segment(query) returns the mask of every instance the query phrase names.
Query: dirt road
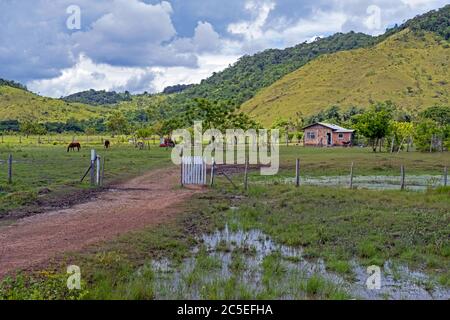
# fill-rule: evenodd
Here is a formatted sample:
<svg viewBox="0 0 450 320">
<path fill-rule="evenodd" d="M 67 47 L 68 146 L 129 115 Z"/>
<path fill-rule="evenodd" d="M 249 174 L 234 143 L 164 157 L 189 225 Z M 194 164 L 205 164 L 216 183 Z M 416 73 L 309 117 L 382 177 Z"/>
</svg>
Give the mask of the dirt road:
<svg viewBox="0 0 450 320">
<path fill-rule="evenodd" d="M 177 213 L 176 206 L 194 194 L 199 190 L 177 188 L 178 178 L 178 171 L 171 169 L 156 170 L 122 184 L 113 187 L 108 191 L 101 193 L 95 198 L 86 203 L 76 205 L 70 208 L 58 210 L 22 219 L 9 226 L 0 227 L 0 279 L 9 272 L 43 263 L 55 256 L 64 252 L 81 250 L 85 247 L 101 241 L 114 238 L 124 233 L 162 222 Z"/>
</svg>

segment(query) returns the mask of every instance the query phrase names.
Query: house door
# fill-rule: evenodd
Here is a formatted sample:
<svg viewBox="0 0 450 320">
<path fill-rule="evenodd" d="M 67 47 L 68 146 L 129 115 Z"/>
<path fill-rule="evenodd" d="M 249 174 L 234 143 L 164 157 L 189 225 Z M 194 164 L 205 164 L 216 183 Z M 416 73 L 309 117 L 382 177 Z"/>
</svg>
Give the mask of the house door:
<svg viewBox="0 0 450 320">
<path fill-rule="evenodd" d="M 332 145 L 332 135 L 331 133 L 327 133 L 327 145 L 330 145 L 328 146 Z"/>
</svg>

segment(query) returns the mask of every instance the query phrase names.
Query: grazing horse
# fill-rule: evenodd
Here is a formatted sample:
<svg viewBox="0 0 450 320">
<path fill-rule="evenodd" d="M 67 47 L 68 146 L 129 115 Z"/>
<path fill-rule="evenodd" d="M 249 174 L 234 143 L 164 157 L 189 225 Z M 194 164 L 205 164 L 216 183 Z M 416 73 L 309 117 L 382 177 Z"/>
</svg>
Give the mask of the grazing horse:
<svg viewBox="0 0 450 320">
<path fill-rule="evenodd" d="M 143 150 L 145 146 L 146 145 L 142 142 L 138 142 L 135 146 L 135 148 L 139 148 L 139 150 Z"/>
<path fill-rule="evenodd" d="M 109 149 L 111 144 L 109 140 L 105 140 L 104 145 L 105 148 L 108 149 Z"/>
<path fill-rule="evenodd" d="M 81 148 L 81 144 L 78 142 L 73 142 L 71 143 L 70 143 L 67 149 L 67 152 L 74 151 L 75 151 L 76 148 L 78 151 L 79 152 Z"/>
</svg>

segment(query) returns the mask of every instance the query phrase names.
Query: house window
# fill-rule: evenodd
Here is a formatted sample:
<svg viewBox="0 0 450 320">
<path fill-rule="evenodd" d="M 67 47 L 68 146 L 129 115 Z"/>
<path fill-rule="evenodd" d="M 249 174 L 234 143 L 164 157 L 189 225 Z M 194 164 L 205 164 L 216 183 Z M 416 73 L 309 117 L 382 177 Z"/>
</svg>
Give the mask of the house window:
<svg viewBox="0 0 450 320">
<path fill-rule="evenodd" d="M 339 140 L 343 140 L 344 138 L 344 134 L 343 133 L 339 133 L 338 138 Z"/>
<path fill-rule="evenodd" d="M 316 135 L 315 132 L 307 132 L 307 138 L 308 140 L 312 140 L 316 139 Z"/>
</svg>

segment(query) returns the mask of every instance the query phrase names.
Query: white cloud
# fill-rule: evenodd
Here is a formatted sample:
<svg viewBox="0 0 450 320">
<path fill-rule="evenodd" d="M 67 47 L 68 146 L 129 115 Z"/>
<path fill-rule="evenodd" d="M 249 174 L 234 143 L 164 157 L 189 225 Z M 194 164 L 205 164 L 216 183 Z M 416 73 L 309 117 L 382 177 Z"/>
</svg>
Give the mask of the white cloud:
<svg viewBox="0 0 450 320">
<path fill-rule="evenodd" d="M 70 94 L 91 89 L 100 90 L 109 90 L 113 88 L 117 88 L 126 86 L 127 82 L 134 77 L 138 77 L 147 71 L 141 68 L 120 67 L 116 67 L 106 64 L 96 64 L 89 58 L 83 55 L 79 57 L 78 61 L 73 67 L 62 70 L 62 75 L 51 79 L 35 80 L 28 83 L 29 89 L 42 95 L 54 97 L 66 96 Z"/>
<path fill-rule="evenodd" d="M 257 40 L 264 36 L 263 28 L 266 23 L 270 13 L 276 6 L 275 2 L 271 1 L 263 0 L 247 0 L 245 5 L 245 9 L 253 13 L 253 19 L 249 21 L 244 21 L 233 23 L 228 26 L 228 31 L 233 34 L 237 34 L 242 36 L 248 41 Z"/>
<path fill-rule="evenodd" d="M 199 69 L 192 69 L 184 67 L 158 68 L 151 69 L 157 74 L 154 83 L 156 91 L 162 91 L 165 87 L 177 84 L 185 84 L 198 83 L 202 80 L 207 78 L 214 72 L 218 72 L 229 66 L 229 65 L 234 63 L 238 60 L 239 56 L 235 55 L 205 54 L 199 56 Z"/>
<path fill-rule="evenodd" d="M 135 66 L 145 67 L 157 65 L 170 65 L 195 66 L 197 62 L 195 55 L 187 53 L 179 53 L 166 44 L 176 36 L 176 31 L 171 20 L 172 7 L 167 1 L 154 5 L 148 4 L 135 0 L 114 0 L 108 12 L 94 22 L 87 31 L 77 32 L 72 35 L 75 55 L 84 54 L 88 56 L 98 63 L 106 63 L 116 66 L 136 67 Z"/>
<path fill-rule="evenodd" d="M 144 72 L 133 75 L 127 80 L 126 84 L 116 87 L 111 88 L 111 90 L 122 92 L 127 91 L 134 93 L 151 92 L 155 92 L 155 88 L 153 82 L 155 78 L 155 73 L 149 69 Z"/>
<path fill-rule="evenodd" d="M 52 79 L 38 80 L 33 81 L 28 84 L 29 89 L 42 95 L 54 97 L 66 96 L 74 93 L 91 89 L 100 90 L 110 90 L 123 91 L 127 90 L 133 93 L 141 93 L 145 91 L 152 93 L 162 91 L 165 87 L 177 84 L 185 84 L 198 83 L 203 79 L 237 61 L 238 56 L 234 56 L 211 54 L 199 55 L 199 68 L 195 69 L 186 67 L 150 67 L 146 68 L 130 67 L 117 67 L 106 64 L 97 64 L 89 58 L 85 56 L 80 56 L 77 64 L 70 68 L 63 70 L 61 76 Z"/>
<path fill-rule="evenodd" d="M 199 52 L 210 52 L 219 49 L 220 45 L 220 35 L 216 32 L 211 24 L 207 22 L 199 22 L 195 30 L 193 41 L 194 45 Z"/>
<path fill-rule="evenodd" d="M 216 52 L 220 50 L 222 46 L 223 39 L 221 39 L 218 33 L 214 29 L 212 25 L 208 22 L 203 22 L 199 21 L 194 31 L 194 36 L 191 38 L 179 38 L 173 41 L 170 46 L 174 51 L 179 52 L 191 53 L 195 52 L 196 54 L 208 52 Z"/>
<path fill-rule="evenodd" d="M 316 38 L 318 34 L 327 34 L 341 31 L 344 24 L 347 20 L 347 16 L 339 11 L 323 11 L 319 9 L 315 9 L 307 18 L 301 18 L 294 21 L 283 16 L 273 20 L 268 24 L 268 18 L 270 13 L 275 7 L 275 3 L 268 1 L 261 2 L 247 1 L 246 9 L 256 10 L 257 13 L 254 20 L 230 24 L 227 30 L 233 34 L 238 34 L 243 36 L 245 41 L 241 42 L 241 46 L 240 50 L 247 53 L 251 53 L 268 48 L 282 48 L 293 45 Z"/>
<path fill-rule="evenodd" d="M 285 46 L 292 46 L 310 39 L 318 34 L 328 34 L 342 31 L 342 27 L 347 20 L 347 16 L 340 12 L 327 12 L 320 10 L 315 10 L 308 19 L 300 19 L 294 24 L 286 27 L 278 26 L 278 28 L 269 30 L 267 32 L 268 37 L 274 39 L 271 41 L 283 41 Z"/>
<path fill-rule="evenodd" d="M 73 0 L 36 0 L 8 1 L 0 0 L 0 77 L 23 81 L 33 90 L 47 95 L 58 96 L 92 88 L 109 90 L 150 91 L 162 90 L 166 86 L 181 83 L 195 83 L 226 67 L 240 56 L 271 48 L 282 48 L 338 32 L 358 31 L 373 34 L 383 33 L 386 27 L 425 12 L 445 5 L 449 0 L 244 0 L 229 0 L 225 3 L 221 0 L 182 0 L 171 0 L 159 2 L 155 0 L 77 0 L 76 4 L 82 8 L 82 30 L 77 32 L 69 31 L 65 28 L 66 10 Z M 367 10 L 372 4 L 381 8 L 379 19 Z"/>
<path fill-rule="evenodd" d="M 412 8 L 415 8 L 420 7 L 426 5 L 432 4 L 433 2 L 435 3 L 439 1 L 429 0 L 401 0 L 402 3 Z"/>
</svg>

